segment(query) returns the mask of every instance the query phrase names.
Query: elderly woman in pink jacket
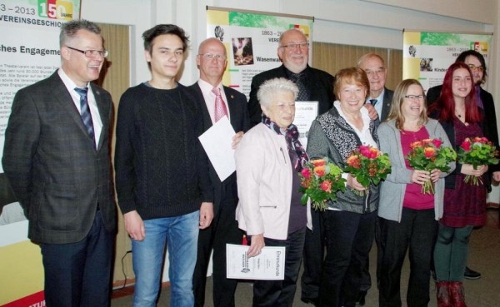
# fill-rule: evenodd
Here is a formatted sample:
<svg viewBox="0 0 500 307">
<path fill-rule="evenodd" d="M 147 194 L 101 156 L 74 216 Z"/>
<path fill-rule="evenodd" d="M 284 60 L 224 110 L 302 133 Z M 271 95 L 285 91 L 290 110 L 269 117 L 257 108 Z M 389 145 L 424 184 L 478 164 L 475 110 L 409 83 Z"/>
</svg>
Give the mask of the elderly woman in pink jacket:
<svg viewBox="0 0 500 307">
<path fill-rule="evenodd" d="M 311 224 L 308 208 L 302 205 L 299 191 L 300 181 L 298 174 L 308 159 L 305 149 L 298 140 L 299 132 L 293 123 L 295 112 L 295 105 L 298 89 L 294 83 L 283 78 L 275 78 L 267 81 L 261 85 L 257 95 L 264 114 L 262 122 L 247 132 L 242 139 L 235 153 L 239 201 L 235 216 L 240 228 L 245 231 L 250 239 L 249 258 L 258 255 L 264 246 L 282 246 L 286 247 L 284 280 L 258 280 L 254 282 L 253 306 L 292 306 L 296 288 L 296 284 L 302 257 L 306 226 Z"/>
</svg>

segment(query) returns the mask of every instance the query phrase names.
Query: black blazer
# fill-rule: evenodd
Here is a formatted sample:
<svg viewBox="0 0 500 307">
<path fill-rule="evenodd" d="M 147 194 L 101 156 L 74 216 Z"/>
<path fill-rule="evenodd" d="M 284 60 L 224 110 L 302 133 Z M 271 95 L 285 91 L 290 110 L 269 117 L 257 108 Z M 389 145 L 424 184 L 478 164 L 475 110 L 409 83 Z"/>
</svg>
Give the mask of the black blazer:
<svg viewBox="0 0 500 307">
<path fill-rule="evenodd" d="M 230 117 L 230 122 L 236 133 L 240 131 L 247 132 L 250 128 L 250 120 L 248 116 L 246 96 L 238 91 L 223 85 L 225 95 L 227 99 L 228 110 Z M 237 204 L 238 199 L 237 194 L 236 174 L 235 172 L 222 182 L 220 180 L 216 172 L 211 163 L 210 164 L 209 172 L 213 188 L 214 198 L 214 212 L 218 212 L 223 194 L 225 199 L 233 200 L 232 204 Z M 213 124 L 201 90 L 197 82 L 189 87 L 194 93 L 197 101 L 200 103 L 203 115 L 203 131 L 208 130 Z"/>
<path fill-rule="evenodd" d="M 394 92 L 384 87 L 384 96 L 383 101 L 382 114 L 380 120 L 382 122 L 386 120 L 389 114 L 393 97 Z"/>
<path fill-rule="evenodd" d="M 306 85 L 311 95 L 310 100 L 319 102 L 318 109 L 318 115 L 328 112 L 331 108 L 335 99 L 333 89 L 335 77 L 324 71 L 307 66 L 306 70 L 307 76 L 306 81 Z M 261 84 L 270 79 L 282 77 L 288 79 L 285 66 L 281 64 L 281 66 L 261 73 L 254 76 L 252 80 L 250 96 L 248 104 L 248 110 L 252 126 L 253 126 L 261 122 L 262 113 L 260 105 L 257 97 L 257 93 Z"/>
<path fill-rule="evenodd" d="M 49 77 L 18 91 L 15 96 L 6 132 L 5 143 L 2 163 L 13 190 L 22 206 L 29 221 L 29 238 L 38 243 L 59 244 L 78 242 L 88 233 L 92 225 L 98 206 L 101 211 L 105 226 L 110 231 L 116 231 L 116 208 L 113 195 L 114 190 L 111 178 L 110 147 L 110 129 L 112 114 L 112 102 L 110 93 L 91 83 L 91 89 L 95 97 L 103 125 L 98 146 L 94 148 L 93 142 L 86 130 L 79 113 L 69 93 L 56 71 Z"/>
<path fill-rule="evenodd" d="M 485 137 L 486 137 L 495 144 L 498 149 L 500 149 L 499 144 L 497 125 L 497 121 L 494 102 L 492 95 L 484 89 L 480 88 L 480 98 L 483 103 L 484 111 L 483 115 L 485 120 L 483 128 Z M 427 102 L 428 106 L 437 101 L 441 94 L 442 89 L 442 85 L 441 85 L 430 88 L 427 92 Z M 490 173 L 497 171 L 500 171 L 500 163 L 496 165 L 490 165 L 488 171 Z M 450 138 L 450 141 L 453 142 L 453 139 Z"/>
</svg>

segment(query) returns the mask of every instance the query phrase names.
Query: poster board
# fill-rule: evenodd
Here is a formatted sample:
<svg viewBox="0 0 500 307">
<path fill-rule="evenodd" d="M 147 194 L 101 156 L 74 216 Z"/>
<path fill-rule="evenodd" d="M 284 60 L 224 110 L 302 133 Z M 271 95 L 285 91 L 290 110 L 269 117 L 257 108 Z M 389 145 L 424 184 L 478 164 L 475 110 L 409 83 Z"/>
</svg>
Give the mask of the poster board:
<svg viewBox="0 0 500 307">
<path fill-rule="evenodd" d="M 448 68 L 455 60 L 460 53 L 464 51 L 473 49 L 482 54 L 488 63 L 492 35 L 481 33 L 476 34 L 470 33 L 427 32 L 419 31 L 404 31 L 403 36 L 403 79 L 413 78 L 420 81 L 425 90 L 438 85 L 442 84 L 446 72 Z"/>
</svg>

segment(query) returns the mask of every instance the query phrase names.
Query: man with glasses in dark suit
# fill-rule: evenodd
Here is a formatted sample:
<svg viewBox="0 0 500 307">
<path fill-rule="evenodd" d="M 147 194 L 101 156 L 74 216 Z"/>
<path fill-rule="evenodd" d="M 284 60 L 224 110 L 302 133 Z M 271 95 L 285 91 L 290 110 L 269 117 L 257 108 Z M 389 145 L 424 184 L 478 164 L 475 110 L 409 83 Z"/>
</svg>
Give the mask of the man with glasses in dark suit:
<svg viewBox="0 0 500 307">
<path fill-rule="evenodd" d="M 94 23 L 84 20 L 64 23 L 61 28 L 60 41 L 61 67 L 48 78 L 20 90 L 15 96 L 7 128 L 2 163 L 15 195 L 19 201 L 29 221 L 28 237 L 41 247 L 45 276 L 44 292 L 47 306 L 109 306 L 114 242 L 116 227 L 116 207 L 114 202 L 110 158 L 110 125 L 112 121 L 112 102 L 110 93 L 90 82 L 97 79 L 108 51 L 104 49 L 100 28 Z"/>
</svg>

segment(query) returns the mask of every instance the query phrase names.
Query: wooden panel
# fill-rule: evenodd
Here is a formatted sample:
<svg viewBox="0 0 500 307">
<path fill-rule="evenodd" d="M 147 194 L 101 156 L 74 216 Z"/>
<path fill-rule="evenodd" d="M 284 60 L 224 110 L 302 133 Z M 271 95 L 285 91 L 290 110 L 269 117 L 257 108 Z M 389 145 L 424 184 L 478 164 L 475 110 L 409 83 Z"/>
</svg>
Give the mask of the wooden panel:
<svg viewBox="0 0 500 307">
<path fill-rule="evenodd" d="M 114 158 L 116 123 L 116 114 L 118 107 L 119 100 L 122 94 L 130 85 L 130 31 L 129 26 L 105 24 L 99 24 L 105 41 L 104 46 L 109 52 L 107 60 L 101 72 L 101 77 L 96 82 L 112 94 L 115 114 L 115 120 L 113 124 L 112 143 L 112 162 Z M 123 217 L 120 211 L 118 217 L 118 232 L 116 242 L 113 282 L 116 286 L 118 281 L 122 282 L 129 279 L 134 278 L 132 266 L 132 254 L 126 252 L 131 250 L 131 241 L 124 229 Z"/>
<path fill-rule="evenodd" d="M 366 53 L 375 53 L 380 55 L 385 60 L 388 71 L 386 85 L 389 89 L 394 89 L 401 80 L 402 76 L 402 51 L 393 49 L 378 48 L 362 46 L 357 46 L 323 43 L 313 43 L 313 51 L 312 66 L 316 68 L 324 70 L 334 75 L 341 69 L 344 68 L 356 66 L 359 58 Z"/>
</svg>

